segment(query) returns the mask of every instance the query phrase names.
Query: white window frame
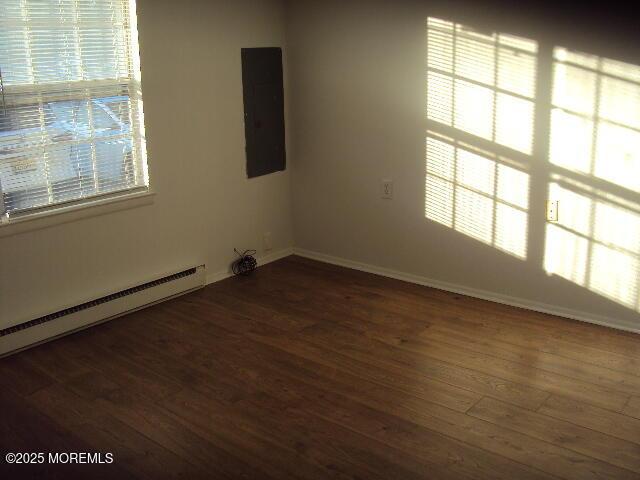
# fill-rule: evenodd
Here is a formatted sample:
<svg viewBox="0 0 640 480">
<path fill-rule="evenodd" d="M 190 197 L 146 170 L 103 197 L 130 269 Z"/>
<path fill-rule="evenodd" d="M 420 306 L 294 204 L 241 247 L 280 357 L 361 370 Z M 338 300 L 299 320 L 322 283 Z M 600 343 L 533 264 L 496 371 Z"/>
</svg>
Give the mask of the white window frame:
<svg viewBox="0 0 640 480">
<path fill-rule="evenodd" d="M 120 95 L 126 89 L 131 107 L 131 115 L 136 116 L 137 121 L 131 123 L 132 132 L 121 135 L 131 139 L 139 167 L 135 174 L 140 178 L 133 187 L 45 205 L 26 208 L 11 214 L 5 210 L 2 191 L 0 189 L 0 237 L 87 217 L 149 204 L 153 201 L 154 192 L 150 189 L 142 102 L 140 62 L 136 8 L 136 0 L 123 0 L 128 12 L 126 23 L 129 75 L 123 79 L 93 80 L 80 80 L 72 82 L 73 90 L 66 95 L 56 96 L 56 100 L 87 100 L 88 96 L 76 92 L 100 90 L 100 96 L 91 96 L 90 99 Z M 63 79 L 59 82 L 23 84 L 2 85 L 2 96 L 0 100 L 0 109 L 5 107 L 5 99 L 12 107 L 21 105 L 48 101 L 42 99 L 50 92 L 68 82 Z M 119 135 L 109 136 L 107 140 L 117 140 Z"/>
</svg>

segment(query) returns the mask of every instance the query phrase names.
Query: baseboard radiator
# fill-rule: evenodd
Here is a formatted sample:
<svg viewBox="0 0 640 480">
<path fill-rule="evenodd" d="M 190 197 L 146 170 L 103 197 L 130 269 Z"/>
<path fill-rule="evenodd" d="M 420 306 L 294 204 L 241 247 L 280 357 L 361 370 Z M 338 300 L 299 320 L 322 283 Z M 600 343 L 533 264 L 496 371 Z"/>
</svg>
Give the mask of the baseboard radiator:
<svg viewBox="0 0 640 480">
<path fill-rule="evenodd" d="M 73 332 L 123 315 L 145 307 L 189 292 L 205 286 L 206 273 L 204 265 L 193 267 L 121 290 L 56 312 L 15 325 L 0 329 L 0 357 Z"/>
</svg>

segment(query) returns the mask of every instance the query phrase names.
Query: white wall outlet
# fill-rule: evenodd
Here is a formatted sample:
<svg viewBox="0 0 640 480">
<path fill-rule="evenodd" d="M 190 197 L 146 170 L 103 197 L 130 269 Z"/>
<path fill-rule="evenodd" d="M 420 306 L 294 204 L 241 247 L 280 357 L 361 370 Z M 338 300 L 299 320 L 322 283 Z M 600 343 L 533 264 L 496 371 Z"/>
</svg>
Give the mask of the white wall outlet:
<svg viewBox="0 0 640 480">
<path fill-rule="evenodd" d="M 382 179 L 381 182 L 381 198 L 386 199 L 392 199 L 393 197 L 393 181 L 389 179 Z"/>
<path fill-rule="evenodd" d="M 547 204 L 547 208 L 546 212 L 547 221 L 552 222 L 557 222 L 559 218 L 559 202 L 557 201 L 548 201 Z"/>
<path fill-rule="evenodd" d="M 263 234 L 263 246 L 265 251 L 267 251 L 272 250 L 273 246 L 272 241 L 272 236 L 271 232 L 267 232 Z"/>
</svg>

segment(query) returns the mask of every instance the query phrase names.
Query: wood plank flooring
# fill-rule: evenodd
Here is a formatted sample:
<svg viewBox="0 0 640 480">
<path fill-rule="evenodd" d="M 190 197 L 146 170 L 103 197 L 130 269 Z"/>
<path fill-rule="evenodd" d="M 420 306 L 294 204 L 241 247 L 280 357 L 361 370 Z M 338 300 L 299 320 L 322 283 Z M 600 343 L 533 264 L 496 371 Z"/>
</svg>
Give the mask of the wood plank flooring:
<svg viewBox="0 0 640 480">
<path fill-rule="evenodd" d="M 371 479 L 462 479 L 543 480 L 640 479 L 640 336 L 474 299 L 291 256 L 259 269 L 251 277 L 227 279 L 202 290 L 0 360 L 0 478 Z M 3 459 L 6 452 L 112 452 L 115 462 L 104 465 L 7 465 Z"/>
</svg>

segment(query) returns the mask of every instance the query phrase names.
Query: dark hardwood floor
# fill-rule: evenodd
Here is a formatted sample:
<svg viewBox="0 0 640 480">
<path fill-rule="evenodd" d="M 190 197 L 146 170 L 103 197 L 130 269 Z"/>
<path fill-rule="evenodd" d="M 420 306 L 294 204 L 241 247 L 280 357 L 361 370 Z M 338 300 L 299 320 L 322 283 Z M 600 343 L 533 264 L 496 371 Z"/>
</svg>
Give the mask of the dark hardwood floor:
<svg viewBox="0 0 640 480">
<path fill-rule="evenodd" d="M 640 479 L 640 336 L 536 313 L 293 257 L 260 268 L 252 277 L 228 279 L 191 294 L 0 360 L 0 433 L 2 455 L 8 452 L 111 452 L 115 462 L 104 465 L 8 465 L 0 458 L 0 478 L 85 478 L 410 479 Z"/>
</svg>

